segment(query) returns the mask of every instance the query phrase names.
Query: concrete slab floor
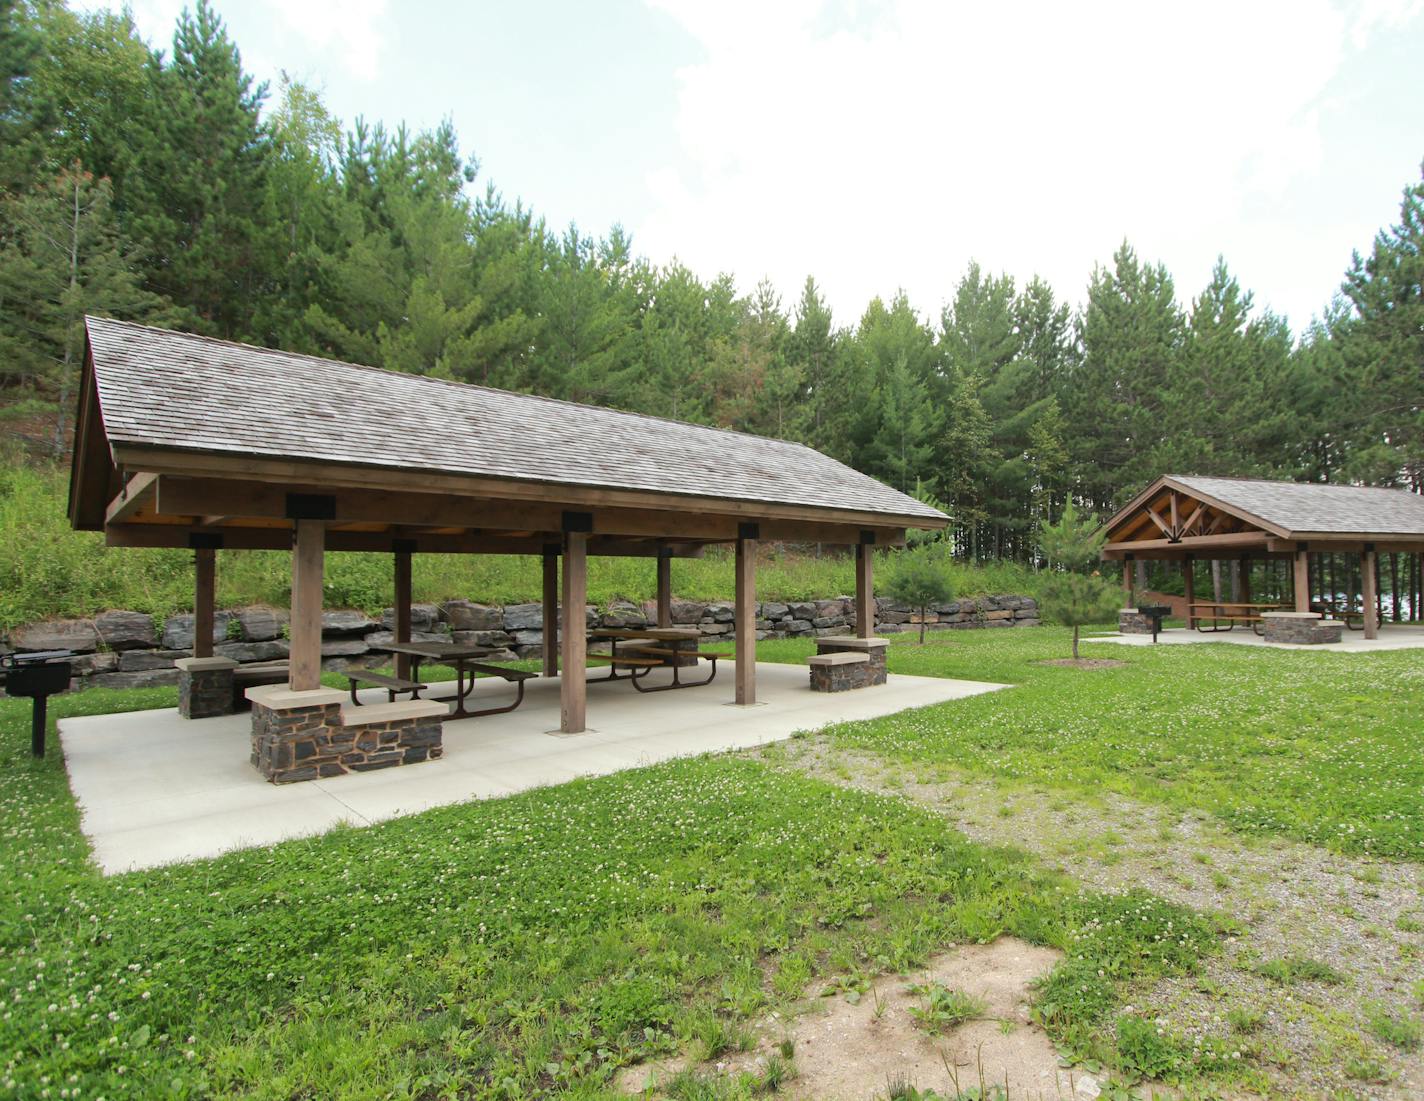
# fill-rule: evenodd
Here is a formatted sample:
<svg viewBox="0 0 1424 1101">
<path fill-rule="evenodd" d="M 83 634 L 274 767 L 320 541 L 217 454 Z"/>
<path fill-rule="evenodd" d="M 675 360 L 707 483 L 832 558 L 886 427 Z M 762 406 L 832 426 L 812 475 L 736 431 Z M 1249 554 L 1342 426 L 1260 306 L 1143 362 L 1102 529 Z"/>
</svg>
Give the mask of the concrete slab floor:
<svg viewBox="0 0 1424 1101">
<path fill-rule="evenodd" d="M 1379 637 L 1373 640 L 1365 639 L 1361 631 L 1344 630 L 1341 643 L 1313 645 L 1267 642 L 1246 626 L 1239 625 L 1230 631 L 1206 632 L 1179 627 L 1164 630 L 1158 634 L 1159 644 L 1226 643 L 1312 652 L 1334 652 L 1355 653 L 1424 648 L 1424 627 L 1404 624 L 1385 624 L 1380 627 Z M 1129 645 L 1153 645 L 1152 635 L 1109 633 L 1082 637 L 1081 642 L 1106 642 Z"/>
<path fill-rule="evenodd" d="M 588 684 L 588 734 L 552 737 L 560 716 L 558 679 L 541 677 L 527 682 L 525 703 L 515 712 L 446 723 L 443 757 L 437 761 L 290 785 L 270 785 L 249 764 L 250 715 L 185 721 L 172 709 L 62 719 L 57 726 L 70 780 L 98 866 L 107 874 L 214 856 L 231 850 L 320 834 L 341 823 L 358 826 L 472 799 L 483 799 L 686 756 L 752 747 L 840 721 L 866 719 L 995 690 L 1003 685 L 892 674 L 886 686 L 833 694 L 811 693 L 806 666 L 762 663 L 757 668 L 758 705 L 743 708 L 731 704 L 733 670 L 721 670 L 713 685 L 657 694 L 636 693 L 626 681 Z M 508 684 L 481 679 L 473 696 L 494 705 L 509 697 Z M 384 691 L 362 693 L 362 701 L 384 702 Z M 454 690 L 451 684 L 433 686 L 435 696 Z"/>
</svg>

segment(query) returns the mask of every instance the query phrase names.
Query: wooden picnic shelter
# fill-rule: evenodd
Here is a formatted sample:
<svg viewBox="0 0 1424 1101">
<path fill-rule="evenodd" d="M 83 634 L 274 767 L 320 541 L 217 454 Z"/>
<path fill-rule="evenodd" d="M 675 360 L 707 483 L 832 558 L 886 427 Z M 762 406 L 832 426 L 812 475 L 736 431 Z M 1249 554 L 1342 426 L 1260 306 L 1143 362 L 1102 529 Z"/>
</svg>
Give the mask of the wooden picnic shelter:
<svg viewBox="0 0 1424 1101">
<path fill-rule="evenodd" d="M 1190 628 L 1196 619 L 1195 564 L 1200 561 L 1233 560 L 1245 565 L 1262 560 L 1288 564 L 1295 613 L 1336 613 L 1339 594 L 1332 579 L 1328 595 L 1319 569 L 1312 583 L 1311 559 L 1334 555 L 1358 556 L 1361 593 L 1358 610 L 1366 638 L 1377 637 L 1380 618 L 1380 555 L 1403 554 L 1408 565 L 1410 615 L 1417 615 L 1419 556 L 1424 553 L 1424 496 L 1400 489 L 1254 479 L 1165 475 L 1156 480 L 1107 521 L 1103 559 L 1122 561 L 1126 606 L 1134 606 L 1133 563 L 1143 559 L 1181 562 Z M 1241 570 L 1243 590 L 1239 601 L 1216 601 L 1222 620 L 1258 620 L 1261 605 L 1251 602 L 1249 568 Z M 1394 584 L 1392 597 L 1398 605 L 1399 585 Z"/>
<path fill-rule="evenodd" d="M 561 730 L 573 734 L 586 729 L 586 565 L 589 555 L 635 555 L 657 559 L 657 624 L 672 625 L 671 561 L 719 544 L 735 548 L 735 703 L 755 703 L 755 572 L 758 541 L 846 544 L 855 547 L 857 634 L 874 635 L 873 547 L 903 544 L 906 527 L 940 528 L 948 522 L 941 513 L 802 444 L 90 317 L 68 505 L 75 529 L 103 532 L 109 546 L 192 548 L 195 558 L 195 658 L 211 657 L 217 551 L 229 549 L 292 550 L 289 694 L 320 693 L 324 553 L 335 550 L 390 554 L 396 641 L 411 638 L 411 560 L 415 554 L 517 554 L 543 557 L 544 674 L 561 676 Z"/>
</svg>

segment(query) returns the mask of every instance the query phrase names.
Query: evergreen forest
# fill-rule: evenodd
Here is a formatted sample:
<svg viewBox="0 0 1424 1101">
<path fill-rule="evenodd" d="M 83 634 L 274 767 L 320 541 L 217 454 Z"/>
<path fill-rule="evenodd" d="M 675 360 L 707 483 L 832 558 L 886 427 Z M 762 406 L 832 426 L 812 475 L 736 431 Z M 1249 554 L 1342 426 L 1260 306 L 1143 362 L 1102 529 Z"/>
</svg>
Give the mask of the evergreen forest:
<svg viewBox="0 0 1424 1101">
<path fill-rule="evenodd" d="M 144 42 L 125 13 L 74 10 L 55 0 L 0 1 L 0 410 L 10 463 L 64 459 L 88 312 L 420 373 L 800 440 L 950 511 L 958 556 L 1037 561 L 1036 531 L 1070 500 L 1095 513 L 1114 508 L 1161 472 L 1264 476 L 1424 488 L 1424 181 L 1405 181 L 1401 204 L 1372 242 L 1362 242 L 1337 288 L 1322 287 L 1322 314 L 1299 331 L 1257 304 L 1221 258 L 1205 287 L 1185 288 L 1128 242 L 1109 242 L 1077 305 L 1037 278 L 1022 282 L 994 271 L 991 256 L 945 276 L 943 312 L 927 318 L 891 287 L 855 317 L 833 316 L 811 272 L 796 300 L 784 301 L 766 280 L 746 290 L 730 272 L 707 279 L 679 263 L 651 264 L 621 228 L 555 227 L 488 184 L 450 124 L 418 133 L 396 123 L 334 119 L 314 89 L 285 77 L 276 88 L 254 82 L 216 9 L 202 1 L 182 16 L 164 49 Z"/>
</svg>

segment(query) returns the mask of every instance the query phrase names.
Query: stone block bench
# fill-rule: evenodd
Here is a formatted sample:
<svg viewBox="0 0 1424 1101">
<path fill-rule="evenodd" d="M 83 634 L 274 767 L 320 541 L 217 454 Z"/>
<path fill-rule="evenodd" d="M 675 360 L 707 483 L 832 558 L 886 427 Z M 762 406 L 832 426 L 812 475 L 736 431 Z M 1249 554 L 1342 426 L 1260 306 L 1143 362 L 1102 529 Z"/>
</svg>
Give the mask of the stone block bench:
<svg viewBox="0 0 1424 1101">
<path fill-rule="evenodd" d="M 1317 645 L 1341 642 L 1344 622 L 1336 620 L 1324 619 L 1316 612 L 1277 612 L 1262 613 L 1263 637 L 1267 642 L 1303 645 Z"/>
<path fill-rule="evenodd" d="M 887 679 L 886 662 L 888 640 L 880 638 L 859 638 L 843 636 L 826 636 L 817 639 L 817 654 L 808 659 L 810 670 L 810 686 L 813 691 L 837 692 L 885 684 Z"/>
<path fill-rule="evenodd" d="M 443 720 L 449 709 L 440 701 L 416 700 L 353 707 L 343 691 L 324 688 L 295 692 L 280 684 L 250 688 L 246 694 L 252 705 L 251 762 L 272 783 L 287 783 L 336 776 L 353 771 L 366 771 L 436 759 L 442 755 Z"/>
</svg>

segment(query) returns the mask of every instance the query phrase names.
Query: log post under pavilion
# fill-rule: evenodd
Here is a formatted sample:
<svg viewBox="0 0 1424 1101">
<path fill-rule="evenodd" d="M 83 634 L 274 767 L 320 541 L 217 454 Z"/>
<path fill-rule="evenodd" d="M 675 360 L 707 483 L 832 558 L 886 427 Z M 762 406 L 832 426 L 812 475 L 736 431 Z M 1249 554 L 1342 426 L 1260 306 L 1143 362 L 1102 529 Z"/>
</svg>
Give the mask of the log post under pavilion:
<svg viewBox="0 0 1424 1101">
<path fill-rule="evenodd" d="M 1189 630 L 1195 628 L 1195 617 L 1192 609 L 1195 601 L 1194 584 L 1194 574 L 1195 556 L 1188 554 L 1183 557 L 1182 562 L 1184 597 L 1186 605 L 1186 625 Z"/>
<path fill-rule="evenodd" d="M 412 557 L 415 544 L 409 540 L 396 540 L 393 550 L 393 580 L 394 642 L 407 643 L 411 642 L 412 619 Z M 396 675 L 402 679 L 410 677 L 410 655 L 396 654 L 394 662 Z"/>
<path fill-rule="evenodd" d="M 667 629 L 673 627 L 672 604 L 671 567 L 672 556 L 668 548 L 659 548 L 656 567 L 656 623 L 659 628 Z"/>
<path fill-rule="evenodd" d="M 212 545 L 196 547 L 194 551 L 195 575 L 194 621 L 193 630 L 193 656 L 197 658 L 212 658 L 214 651 L 215 617 L 215 582 L 216 550 Z"/>
<path fill-rule="evenodd" d="M 867 638 L 874 636 L 876 620 L 876 607 L 873 582 L 874 553 L 874 533 L 865 532 L 855 548 L 856 560 L 856 637 Z"/>
<path fill-rule="evenodd" d="M 1311 599 L 1310 569 L 1308 544 L 1301 542 L 1293 550 L 1293 583 L 1294 611 L 1304 613 L 1310 611 Z"/>
<path fill-rule="evenodd" d="M 735 553 L 735 592 L 734 615 L 735 643 L 735 704 L 750 705 L 756 703 L 756 588 L 755 584 L 757 543 L 759 534 L 759 524 L 742 522 L 739 527 Z"/>
<path fill-rule="evenodd" d="M 295 540 L 292 558 L 292 591 L 291 596 L 289 688 L 294 692 L 311 691 L 320 689 L 325 521 L 299 518 L 295 523 Z"/>
<path fill-rule="evenodd" d="M 542 552 L 542 676 L 553 677 L 558 675 L 560 638 L 559 615 L 559 544 L 550 543 L 544 546 Z"/>
<path fill-rule="evenodd" d="M 560 685 L 561 707 L 561 731 L 566 734 L 582 733 L 586 728 L 586 644 L 587 552 L 588 534 L 583 530 L 566 530 L 563 543 L 561 661 Z M 566 517 L 566 528 L 571 525 Z"/>
<path fill-rule="evenodd" d="M 1361 562 L 1362 609 L 1364 638 L 1373 639 L 1378 637 L 1379 624 L 1377 574 L 1377 553 L 1373 543 L 1366 543 L 1362 549 Z"/>
</svg>

